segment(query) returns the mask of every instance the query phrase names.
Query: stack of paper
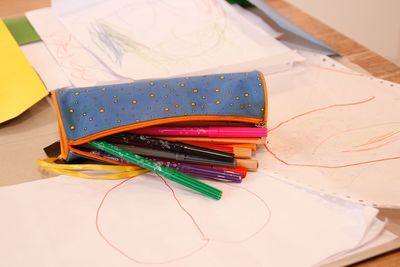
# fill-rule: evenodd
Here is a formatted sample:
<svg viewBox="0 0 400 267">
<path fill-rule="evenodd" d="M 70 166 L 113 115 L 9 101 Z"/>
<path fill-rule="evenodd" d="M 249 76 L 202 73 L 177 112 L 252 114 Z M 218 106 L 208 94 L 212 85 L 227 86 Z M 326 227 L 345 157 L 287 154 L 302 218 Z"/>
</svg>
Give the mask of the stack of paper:
<svg viewBox="0 0 400 267">
<path fill-rule="evenodd" d="M 387 232 L 381 236 L 385 224 L 376 219 L 377 209 L 337 199 L 324 198 L 317 193 L 289 184 L 280 178 L 262 171 L 250 175 L 240 186 L 208 181 L 224 190 L 224 196 L 219 202 L 194 193 L 151 174 L 146 174 L 130 180 L 118 181 L 98 181 L 77 179 L 65 176 L 7 187 L 0 188 L 0 211 L 2 215 L 0 222 L 0 233 L 2 237 L 1 260 L 5 266 L 75 266 L 83 264 L 89 266 L 138 266 L 144 264 L 156 264 L 172 266 L 314 266 L 327 258 L 351 251 L 376 238 L 383 238 L 386 242 L 395 236 Z"/>
<path fill-rule="evenodd" d="M 298 181 L 311 186 L 316 190 L 354 201 L 382 207 L 400 208 L 400 179 L 398 179 L 400 156 L 400 85 L 377 79 L 351 71 L 325 56 L 306 54 L 307 62 L 295 66 L 291 71 L 266 76 L 269 90 L 269 135 L 267 139 L 267 151 L 260 155 L 261 167 L 280 174 L 289 179 Z"/>
<path fill-rule="evenodd" d="M 296 56 L 292 51 L 237 12 L 231 5 L 224 1 L 199 1 L 177 0 L 167 3 L 162 1 L 126 0 L 112 1 L 108 0 L 96 1 L 92 3 L 60 0 L 54 0 L 52 9 L 71 34 L 85 47 L 117 74 L 124 77 L 135 79 L 168 77 L 218 68 L 223 71 L 225 66 L 237 65 L 248 62 L 256 62 L 252 67 L 266 67 L 262 64 L 268 65 L 268 58 L 291 54 L 293 62 Z"/>
</svg>

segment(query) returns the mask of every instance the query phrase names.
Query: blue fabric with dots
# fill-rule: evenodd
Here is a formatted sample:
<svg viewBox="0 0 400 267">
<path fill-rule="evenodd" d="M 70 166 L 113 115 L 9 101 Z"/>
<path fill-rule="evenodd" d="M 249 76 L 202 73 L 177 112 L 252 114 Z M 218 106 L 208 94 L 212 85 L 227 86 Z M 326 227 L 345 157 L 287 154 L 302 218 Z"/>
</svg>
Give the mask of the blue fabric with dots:
<svg viewBox="0 0 400 267">
<path fill-rule="evenodd" d="M 56 96 L 68 140 L 76 140 L 106 130 L 127 125 L 164 118 L 170 118 L 186 116 L 242 116 L 248 118 L 263 118 L 265 109 L 264 96 L 265 91 L 261 75 L 257 70 L 252 72 L 234 73 L 153 80 L 146 80 L 123 84 L 67 89 L 57 89 Z"/>
</svg>

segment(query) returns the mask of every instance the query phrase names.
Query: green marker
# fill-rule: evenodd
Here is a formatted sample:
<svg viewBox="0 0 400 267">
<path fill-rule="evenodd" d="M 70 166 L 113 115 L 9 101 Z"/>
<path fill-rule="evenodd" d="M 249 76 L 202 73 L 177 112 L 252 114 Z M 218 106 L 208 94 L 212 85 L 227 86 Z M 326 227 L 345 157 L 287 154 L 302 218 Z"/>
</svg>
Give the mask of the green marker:
<svg viewBox="0 0 400 267">
<path fill-rule="evenodd" d="M 130 162 L 155 173 L 159 174 L 168 179 L 178 183 L 199 192 L 212 198 L 218 200 L 222 197 L 222 191 L 197 180 L 187 175 L 170 168 L 160 165 L 152 161 L 128 151 L 115 146 L 107 142 L 103 141 L 90 141 L 88 144 L 98 149 Z"/>
</svg>

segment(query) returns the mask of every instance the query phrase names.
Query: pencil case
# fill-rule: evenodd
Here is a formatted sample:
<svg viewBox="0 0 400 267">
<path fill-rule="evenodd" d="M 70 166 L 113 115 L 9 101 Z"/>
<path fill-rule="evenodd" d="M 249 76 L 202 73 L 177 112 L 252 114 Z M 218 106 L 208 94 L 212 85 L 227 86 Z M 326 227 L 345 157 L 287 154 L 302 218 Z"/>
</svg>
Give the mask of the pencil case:
<svg viewBox="0 0 400 267">
<path fill-rule="evenodd" d="M 100 86 L 55 90 L 52 95 L 57 114 L 60 136 L 61 154 L 59 158 L 69 162 L 79 157 L 94 159 L 116 164 L 113 160 L 99 156 L 79 148 L 90 141 L 103 138 L 113 134 L 129 131 L 150 126 L 185 123 L 189 122 L 193 124 L 225 123 L 234 122 L 251 124 L 257 127 L 265 127 L 267 118 L 267 89 L 263 74 L 257 70 L 251 72 L 233 73 L 162 79 L 142 80 L 129 83 Z"/>
</svg>

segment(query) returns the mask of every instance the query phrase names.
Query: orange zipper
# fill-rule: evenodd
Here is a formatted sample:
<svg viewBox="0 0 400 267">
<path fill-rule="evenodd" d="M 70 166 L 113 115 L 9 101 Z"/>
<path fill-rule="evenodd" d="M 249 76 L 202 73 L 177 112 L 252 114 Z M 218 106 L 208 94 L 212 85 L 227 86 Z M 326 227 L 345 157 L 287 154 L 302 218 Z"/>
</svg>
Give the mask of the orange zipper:
<svg viewBox="0 0 400 267">
<path fill-rule="evenodd" d="M 82 151 L 71 146 L 75 145 L 80 145 L 96 139 L 111 135 L 112 134 L 125 131 L 133 130 L 146 127 L 158 125 L 166 123 L 187 121 L 185 120 L 190 119 L 194 119 L 198 121 L 207 121 L 211 120 L 215 121 L 232 121 L 259 124 L 265 122 L 261 119 L 253 118 L 247 118 L 232 116 L 227 116 L 222 120 L 220 116 L 195 116 L 191 117 L 167 118 L 150 121 L 147 122 L 137 123 L 133 125 L 128 125 L 116 128 L 110 129 L 82 138 L 78 140 L 68 142 L 69 146 L 67 148 L 72 152 L 79 155 L 89 157 L 87 158 L 92 158 L 107 162 L 112 164 L 116 164 L 121 165 L 121 163 L 116 161 L 92 154 L 88 152 Z M 64 158 L 65 150 L 62 150 L 62 155 L 65 160 L 66 158 L 66 153 Z M 60 142 L 64 144 L 64 141 Z"/>
<path fill-rule="evenodd" d="M 141 128 L 170 123 L 175 122 L 180 122 L 188 120 L 205 121 L 231 121 L 251 123 L 257 124 L 264 121 L 263 119 L 253 118 L 248 118 L 236 116 L 223 116 L 223 120 L 221 116 L 184 116 L 186 117 L 171 118 L 167 118 L 159 119 L 151 121 L 143 122 L 132 125 L 127 125 L 111 129 L 108 129 L 77 140 L 71 140 L 67 143 L 70 145 L 79 145 L 84 144 L 90 141 L 98 139 L 115 133 L 133 130 Z"/>
<path fill-rule="evenodd" d="M 58 125 L 60 136 L 61 158 L 66 159 L 67 157 L 68 151 L 68 147 L 66 134 L 63 125 L 64 125 L 62 120 L 61 111 L 59 107 L 58 102 L 56 96 L 56 91 L 53 91 L 53 93 L 51 95 L 56 109 L 58 121 Z"/>
<path fill-rule="evenodd" d="M 70 147 L 70 151 L 81 156 L 86 156 L 84 157 L 95 159 L 106 162 L 111 164 L 124 165 L 119 162 L 115 161 L 111 159 L 105 158 L 98 155 L 92 154 L 88 152 L 82 151 L 72 147 Z"/>
<path fill-rule="evenodd" d="M 263 74 L 260 72 L 261 82 L 263 84 L 264 92 L 264 118 L 252 118 L 236 116 L 190 116 L 170 118 L 164 118 L 145 122 L 137 123 L 133 125 L 127 125 L 99 132 L 83 138 L 76 140 L 72 140 L 68 141 L 63 125 L 61 113 L 58 103 L 56 95 L 56 90 L 52 95 L 53 101 L 57 110 L 58 116 L 59 129 L 61 137 L 60 144 L 61 142 L 61 158 L 66 159 L 68 154 L 68 150 L 75 152 L 80 150 L 71 149 L 71 146 L 84 144 L 90 141 L 98 139 L 115 133 L 138 129 L 141 128 L 170 123 L 177 122 L 183 122 L 188 120 L 201 121 L 231 121 L 248 123 L 252 123 L 259 127 L 264 127 L 267 120 L 268 112 L 268 98 L 266 82 Z"/>
<path fill-rule="evenodd" d="M 264 89 L 264 113 L 263 124 L 265 125 L 260 125 L 262 126 L 266 126 L 265 124 L 266 124 L 268 116 L 268 92 L 265 78 L 262 72 L 259 72 L 259 76 L 261 77 L 261 81 Z"/>
</svg>

